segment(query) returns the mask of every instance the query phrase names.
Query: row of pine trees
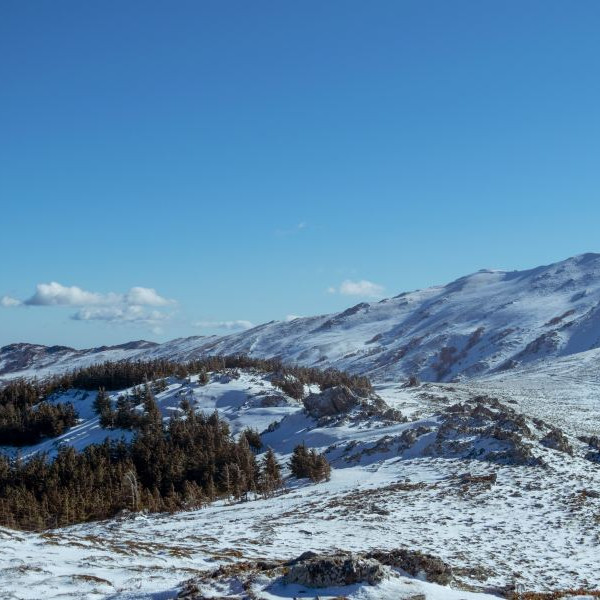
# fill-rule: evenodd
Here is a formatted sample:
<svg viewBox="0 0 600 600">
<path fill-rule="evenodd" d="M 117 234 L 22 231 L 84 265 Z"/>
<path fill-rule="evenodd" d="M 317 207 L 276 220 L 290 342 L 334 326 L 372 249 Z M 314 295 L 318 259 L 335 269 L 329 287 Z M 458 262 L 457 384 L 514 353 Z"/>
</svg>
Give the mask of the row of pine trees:
<svg viewBox="0 0 600 600">
<path fill-rule="evenodd" d="M 258 496 L 269 497 L 281 490 L 283 483 L 280 467 L 272 450 L 268 448 L 261 458 L 256 457 L 262 446 L 259 433 L 247 428 L 235 441 L 227 423 L 215 412 L 210 415 L 195 412 L 188 402 L 182 402 L 183 413 L 163 420 L 151 384 L 147 382 L 135 392 L 135 402 L 142 400 L 143 411 L 122 411 L 136 420 L 130 424 L 134 432 L 133 440 L 90 445 L 80 453 L 71 447 L 61 447 L 53 461 L 47 455 L 39 455 L 27 460 L 0 457 L 0 524 L 14 528 L 38 530 L 111 517 L 123 510 L 173 511 L 199 508 L 219 498 L 239 501 Z M 301 445 L 294 450 L 290 465 L 292 475 L 317 481 L 329 479 L 330 467 L 325 457 Z M 114 412 L 106 390 L 100 389 L 94 406 L 103 419 L 109 410 L 118 420 L 118 408 Z"/>
<path fill-rule="evenodd" d="M 349 374 L 333 369 L 324 370 L 284 365 L 276 359 L 257 359 L 242 355 L 229 356 L 210 356 L 184 363 L 165 360 L 107 362 L 77 369 L 69 373 L 54 376 L 41 381 L 16 380 L 0 388 L 0 446 L 26 446 L 35 444 L 46 438 L 56 437 L 77 423 L 78 414 L 72 403 L 51 401 L 53 395 L 72 389 L 89 390 L 119 390 L 141 385 L 146 381 L 160 381 L 169 376 L 183 377 L 199 373 L 201 382 L 207 382 L 209 372 L 220 372 L 232 369 L 251 369 L 271 375 L 272 382 L 290 396 L 299 399 L 303 397 L 305 385 L 316 384 L 322 389 L 339 385 L 345 385 L 361 396 L 369 393 L 372 388 L 368 378 Z M 136 427 L 136 416 L 131 406 L 123 405 L 116 408 L 116 414 L 111 414 L 106 410 L 105 427 L 131 429 Z M 126 397 L 123 402 L 134 400 Z"/>
</svg>

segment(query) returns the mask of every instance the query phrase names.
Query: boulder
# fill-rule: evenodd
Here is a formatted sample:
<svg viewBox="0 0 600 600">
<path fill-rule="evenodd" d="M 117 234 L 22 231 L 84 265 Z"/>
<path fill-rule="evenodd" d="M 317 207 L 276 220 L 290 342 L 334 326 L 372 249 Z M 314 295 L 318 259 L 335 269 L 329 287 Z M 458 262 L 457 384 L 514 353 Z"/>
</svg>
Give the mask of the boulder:
<svg viewBox="0 0 600 600">
<path fill-rule="evenodd" d="M 448 585 L 452 580 L 452 570 L 449 565 L 437 557 L 418 551 L 403 549 L 395 549 L 388 551 L 374 551 L 366 554 L 366 558 L 375 560 L 381 564 L 403 570 L 410 575 L 414 577 L 420 577 L 430 582 L 442 585 Z"/>
<path fill-rule="evenodd" d="M 309 415 L 317 419 L 344 414 L 361 404 L 361 399 L 346 386 L 341 385 L 326 389 L 320 393 L 313 393 L 306 397 L 303 401 L 305 408 Z"/>
<path fill-rule="evenodd" d="M 543 445 L 549 448 L 573 455 L 573 450 L 567 438 L 561 430 L 557 428 L 552 428 L 540 442 Z"/>
<path fill-rule="evenodd" d="M 385 578 L 385 570 L 378 561 L 350 554 L 341 553 L 327 556 L 315 555 L 311 554 L 305 558 L 301 557 L 291 563 L 285 577 L 286 583 L 293 583 L 308 587 L 319 588 L 343 586 L 364 582 L 374 586 Z"/>
</svg>

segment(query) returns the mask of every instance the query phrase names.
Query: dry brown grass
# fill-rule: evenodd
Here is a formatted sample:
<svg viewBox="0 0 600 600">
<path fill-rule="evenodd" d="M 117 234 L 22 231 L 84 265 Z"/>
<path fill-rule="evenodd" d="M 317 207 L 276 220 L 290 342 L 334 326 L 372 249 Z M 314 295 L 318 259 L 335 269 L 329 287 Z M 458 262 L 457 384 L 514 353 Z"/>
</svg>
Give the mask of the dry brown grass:
<svg viewBox="0 0 600 600">
<path fill-rule="evenodd" d="M 557 600 L 574 596 L 587 596 L 595 598 L 600 598 L 600 590 L 587 590 L 582 588 L 576 589 L 558 590 L 550 592 L 534 592 L 514 593 L 508 597 L 511 600 Z"/>
</svg>

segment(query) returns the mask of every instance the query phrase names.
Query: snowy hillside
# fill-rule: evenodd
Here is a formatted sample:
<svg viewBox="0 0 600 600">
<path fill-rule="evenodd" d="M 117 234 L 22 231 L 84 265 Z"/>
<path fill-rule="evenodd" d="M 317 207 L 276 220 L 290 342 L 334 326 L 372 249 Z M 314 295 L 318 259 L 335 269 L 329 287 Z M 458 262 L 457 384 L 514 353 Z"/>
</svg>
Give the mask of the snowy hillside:
<svg viewBox="0 0 600 600">
<path fill-rule="evenodd" d="M 203 345 L 201 350 L 220 353 L 242 352 L 260 356 L 280 356 L 283 360 L 308 365 L 326 365 L 368 375 L 376 381 L 393 380 L 414 373 L 428 381 L 448 381 L 458 377 L 475 377 L 497 370 L 504 370 L 537 362 L 550 357 L 569 355 L 600 346 L 600 255 L 586 254 L 546 267 L 517 272 L 483 271 L 459 279 L 447 285 L 403 294 L 377 303 L 362 303 L 336 315 L 295 320 L 289 323 L 271 323 Z"/>
<path fill-rule="evenodd" d="M 426 384 L 411 388 L 380 384 L 378 392 L 393 412 L 373 396 L 369 404 L 348 402 L 343 410 L 330 402 L 332 392 L 307 389 L 304 400 L 294 400 L 273 386 L 268 376 L 252 370 L 210 374 L 208 382 L 202 385 L 196 376 L 168 379 L 166 388 L 155 396 L 165 418 L 178 411 L 183 399 L 200 412 L 218 411 L 236 433 L 249 426 L 260 431 L 263 443 L 272 447 L 282 465 L 287 464 L 293 446 L 301 442 L 325 452 L 334 467 L 331 481 L 317 485 L 290 477 L 285 467 L 286 489 L 271 498 L 252 498 L 247 502 L 220 501 L 200 510 L 176 513 L 125 515 L 114 519 L 62 528 L 39 534 L 0 529 L 0 576 L 3 598 L 128 598 L 132 599 L 205 598 L 325 598 L 380 599 L 423 598 L 432 600 L 489 599 L 518 590 L 594 589 L 597 585 L 598 512 L 600 508 L 600 471 L 587 444 L 541 420 L 521 414 L 509 397 L 503 404 L 471 385 Z M 315 587 L 293 583 L 287 563 L 309 549 L 319 554 L 312 561 L 351 560 L 372 570 L 373 581 Z M 70 391 L 53 396 L 53 401 L 73 400 L 83 421 L 58 439 L 21 450 L 22 457 L 68 444 L 80 449 L 109 435 L 116 439 L 132 432 L 102 429 L 90 408 L 96 393 Z"/>
<path fill-rule="evenodd" d="M 279 357 L 285 362 L 324 368 L 330 366 L 360 374 L 368 374 L 374 381 L 395 381 L 414 374 L 427 381 L 449 381 L 526 367 L 559 357 L 574 355 L 600 346 L 600 254 L 585 254 L 551 265 L 524 271 L 509 272 L 484 270 L 444 285 L 407 293 L 375 303 L 361 303 L 338 314 L 296 319 L 289 322 L 271 322 L 247 331 L 222 337 L 196 337 L 180 339 L 158 345 L 143 342 L 117 347 L 83 351 L 15 345 L 0 349 L 0 379 L 33 374 L 37 375 L 109 359 L 166 357 L 175 360 L 186 360 L 202 354 L 224 354 L 243 353 L 258 357 Z"/>
<path fill-rule="evenodd" d="M 283 470 L 285 486 L 273 495 L 251 493 L 243 503 L 231 497 L 175 513 L 127 512 L 107 521 L 83 522 L 37 533 L 0 528 L 0 599 L 118 598 L 148 600 L 221 598 L 275 600 L 314 598 L 445 600 L 598 597 L 600 479 L 600 255 L 585 254 L 553 265 L 520 272 L 482 271 L 446 285 L 403 294 L 377 303 L 362 303 L 338 314 L 267 323 L 248 331 L 222 337 L 190 337 L 159 344 L 144 341 L 86 350 L 17 344 L 0 348 L 0 380 L 46 376 L 105 361 L 162 358 L 182 362 L 204 355 L 245 354 L 325 369 L 330 366 L 371 377 L 375 391 L 358 392 L 342 385 L 300 384 L 299 395 L 282 385 L 281 374 L 250 367 L 184 372 L 179 364 L 154 383 L 158 422 L 173 423 L 216 412 L 228 425 L 236 444 L 247 427 L 260 433 L 259 461 L 270 446 Z M 33 464 L 35 455 L 61 456 L 63 446 L 81 450 L 108 439 L 132 441 L 135 429 L 103 428 L 93 408 L 97 386 L 86 389 L 55 388 L 48 401 L 53 409 L 71 401 L 80 421 L 30 446 L 0 448 L 1 453 L 23 459 L 12 464 Z M 331 480 L 316 484 L 292 476 L 289 462 L 295 447 L 302 443 L 327 457 L 332 467 Z M 134 388 L 111 389 L 107 398 L 114 407 L 124 398 L 136 399 L 130 410 L 142 416 L 145 408 Z M 532 591 L 557 592 L 555 596 L 521 595 Z M 407 385 L 408 375 L 418 375 L 424 383 Z M 166 453 L 169 469 L 175 454 Z"/>
</svg>

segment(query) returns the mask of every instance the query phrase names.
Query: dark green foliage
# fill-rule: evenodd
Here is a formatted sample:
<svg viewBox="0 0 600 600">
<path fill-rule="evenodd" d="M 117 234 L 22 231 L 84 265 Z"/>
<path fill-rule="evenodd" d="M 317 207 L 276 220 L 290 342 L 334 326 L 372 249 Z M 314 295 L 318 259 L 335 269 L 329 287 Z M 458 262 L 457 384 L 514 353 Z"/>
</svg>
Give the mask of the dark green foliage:
<svg viewBox="0 0 600 600">
<path fill-rule="evenodd" d="M 28 461 L 11 461 L 0 455 L 0 525 L 27 529 L 39 529 L 110 517 L 123 509 L 160 511 L 196 508 L 225 494 L 240 500 L 259 487 L 259 468 L 244 436 L 236 443 L 231 436 L 227 424 L 214 413 L 208 416 L 190 412 L 186 419 L 176 418 L 165 424 L 149 417 L 131 443 L 107 441 L 99 445 L 90 445 L 82 453 L 70 448 L 61 448 L 55 460 L 49 461 L 46 456 L 37 456 Z M 154 411 L 149 400 L 150 415 Z"/>
<path fill-rule="evenodd" d="M 77 424 L 78 415 L 71 403 L 61 403 L 55 404 L 45 401 L 45 387 L 35 382 L 28 382 L 20 380 L 10 384 L 4 388 L 0 389 L 0 445 L 24 446 L 36 443 L 45 438 L 61 435 L 67 428 Z"/>
<path fill-rule="evenodd" d="M 53 394 L 71 389 L 103 390 L 95 405 L 102 427 L 133 429 L 142 426 L 136 406 L 145 402 L 145 396 L 148 386 L 151 393 L 157 393 L 166 387 L 165 378 L 169 376 L 184 377 L 194 374 L 200 374 L 199 380 L 201 384 L 209 383 L 208 373 L 236 369 L 247 369 L 265 373 L 273 373 L 273 384 L 278 386 L 286 393 L 298 399 L 302 398 L 305 385 L 316 384 L 323 389 L 338 385 L 345 385 L 359 395 L 368 394 L 372 389 L 369 380 L 365 377 L 351 375 L 332 369 L 321 371 L 317 369 L 282 365 L 279 360 L 250 358 L 244 355 L 230 356 L 211 356 L 185 363 L 178 363 L 166 360 L 107 362 L 82 368 L 72 372 L 51 377 L 41 382 L 18 380 L 10 383 L 0 389 L 0 445 L 12 445 L 19 446 L 33 444 L 45 437 L 60 435 L 64 430 L 77 423 L 77 414 L 70 404 L 42 403 Z M 118 399 L 116 408 L 111 406 L 105 395 L 107 390 L 116 390 L 134 387 L 132 396 L 126 395 Z"/>
<path fill-rule="evenodd" d="M 115 428 L 124 429 L 133 429 L 138 427 L 140 423 L 140 414 L 135 409 L 135 408 L 139 402 L 136 396 L 131 396 L 127 394 L 121 394 L 117 399 L 116 404 L 116 408 L 113 414 L 113 422 Z"/>
<path fill-rule="evenodd" d="M 250 446 L 254 451 L 259 452 L 262 448 L 262 441 L 259 432 L 255 429 L 251 428 L 247 428 L 240 434 L 245 437 L 247 441 Z"/>
<path fill-rule="evenodd" d="M 272 380 L 272 383 L 278 387 L 286 394 L 295 399 L 300 400 L 304 397 L 304 384 L 300 381 L 294 377 L 277 377 Z"/>
<path fill-rule="evenodd" d="M 116 415 L 112 405 L 112 401 L 104 388 L 100 388 L 94 401 L 93 406 L 95 412 L 99 417 L 99 421 L 102 428 L 114 428 Z"/>
<path fill-rule="evenodd" d="M 281 470 L 274 453 L 272 449 L 268 448 L 262 460 L 260 484 L 262 493 L 266 497 L 270 497 L 283 486 L 283 480 L 281 476 Z"/>
<path fill-rule="evenodd" d="M 258 432 L 248 429 L 234 442 L 227 425 L 216 413 L 210 416 L 195 413 L 189 402 L 182 404 L 184 418 L 176 416 L 164 423 L 153 394 L 164 390 L 169 376 L 183 377 L 200 374 L 200 383 L 209 383 L 209 373 L 241 369 L 273 374 L 273 382 L 293 382 L 297 396 L 305 385 L 316 384 L 324 388 L 344 384 L 360 396 L 372 391 L 368 379 L 349 375 L 333 370 L 324 371 L 298 367 L 284 367 L 279 361 L 254 359 L 242 355 L 226 357 L 208 357 L 182 364 L 164 360 L 109 362 L 39 381 L 14 381 L 0 388 L 0 445 L 20 446 L 37 443 L 42 439 L 59 435 L 77 422 L 77 413 L 71 403 L 57 404 L 50 401 L 52 395 L 71 389 L 98 390 L 94 405 L 103 427 L 130 429 L 136 433 L 132 443 L 110 442 L 89 446 L 82 452 L 62 447 L 53 461 L 42 455 L 26 461 L 8 459 L 0 455 L 0 525 L 30 529 L 39 529 L 110 517 L 122 509 L 160 511 L 199 507 L 221 496 L 243 499 L 250 493 L 272 494 L 282 486 L 280 469 L 272 451 L 268 450 L 259 468 L 254 454 L 263 447 Z M 324 456 L 303 447 L 294 454 L 292 469 L 294 475 L 320 481 L 329 477 L 330 467 Z M 107 391 L 127 389 L 113 405 Z"/>
<path fill-rule="evenodd" d="M 304 443 L 295 447 L 290 462 L 291 473 L 297 478 L 309 478 L 313 481 L 317 482 L 330 479 L 331 466 L 324 455 L 319 453 L 314 449 L 308 450 Z"/>
</svg>

